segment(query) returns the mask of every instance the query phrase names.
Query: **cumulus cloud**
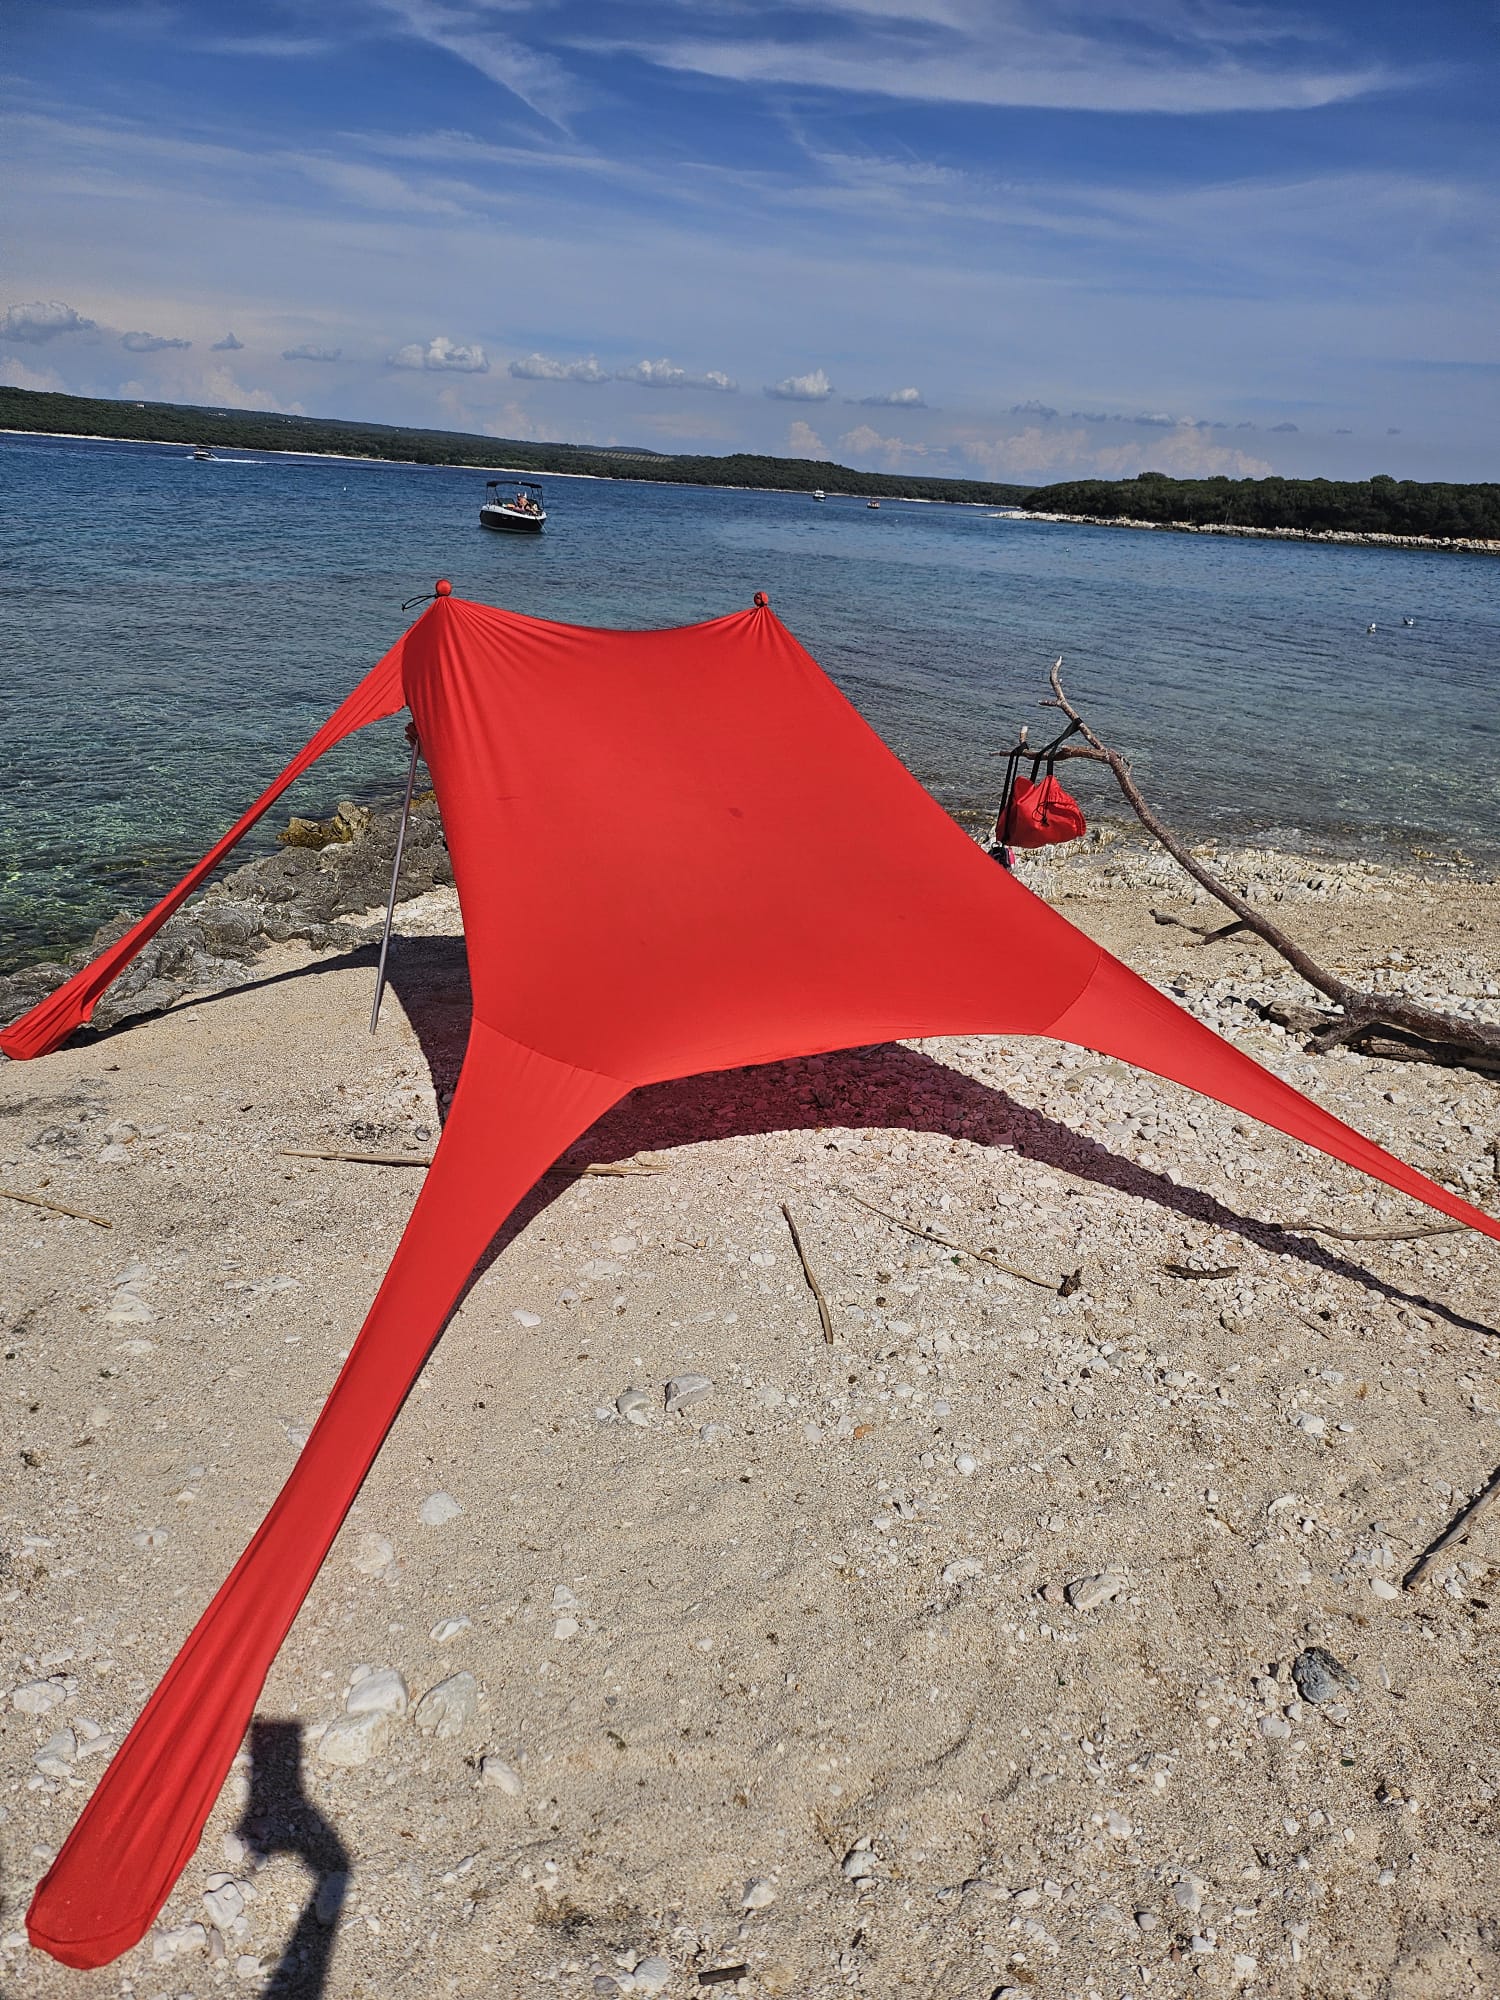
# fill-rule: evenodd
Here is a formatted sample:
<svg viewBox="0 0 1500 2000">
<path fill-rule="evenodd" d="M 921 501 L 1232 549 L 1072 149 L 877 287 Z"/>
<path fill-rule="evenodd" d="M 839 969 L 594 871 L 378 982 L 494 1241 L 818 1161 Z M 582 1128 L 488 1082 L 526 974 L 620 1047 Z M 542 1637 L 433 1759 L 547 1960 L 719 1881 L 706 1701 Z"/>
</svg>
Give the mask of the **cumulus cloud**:
<svg viewBox="0 0 1500 2000">
<path fill-rule="evenodd" d="M 212 344 L 211 352 L 233 352 L 240 351 L 244 345 L 232 331 L 227 332 L 224 338 Z"/>
<path fill-rule="evenodd" d="M 79 314 L 71 305 L 54 300 L 14 304 L 0 314 L 0 337 L 36 344 L 48 341 L 61 334 L 94 330 L 96 322 Z"/>
<path fill-rule="evenodd" d="M 927 457 L 929 448 L 919 443 L 910 443 L 898 437 L 882 435 L 874 426 L 867 423 L 858 426 L 841 436 L 838 442 L 840 451 L 857 460 L 878 458 L 884 461 L 886 468 L 892 471 L 900 470 Z"/>
<path fill-rule="evenodd" d="M 616 372 L 616 379 L 650 387 L 693 389 L 732 393 L 738 390 L 738 384 L 721 371 L 709 371 L 696 375 L 664 358 L 656 360 L 644 359 Z"/>
<path fill-rule="evenodd" d="M 766 386 L 764 393 L 772 399 L 809 402 L 821 402 L 829 400 L 834 395 L 834 388 L 825 371 L 820 368 L 803 375 L 787 377 L 777 384 Z"/>
<path fill-rule="evenodd" d="M 1271 427 L 1271 434 L 1296 434 L 1299 428 L 1295 423 L 1288 421 L 1283 422 Z"/>
<path fill-rule="evenodd" d="M 282 359 L 288 361 L 302 361 L 322 363 L 337 363 L 341 358 L 342 348 L 324 348 L 311 343 L 305 343 L 282 351 Z"/>
<path fill-rule="evenodd" d="M 0 384 L 14 388 L 40 392 L 62 392 L 65 388 L 64 380 L 52 369 L 32 369 L 13 355 L 0 358 Z"/>
<path fill-rule="evenodd" d="M 993 479 L 1129 478 L 1150 469 L 1180 477 L 1262 477 L 1272 472 L 1271 464 L 1238 450 L 1211 442 L 1196 426 L 1180 425 L 1170 435 L 1154 440 L 1102 446 L 1085 431 L 1032 426 L 1014 435 L 989 439 L 971 438 L 961 443 L 960 453 Z"/>
<path fill-rule="evenodd" d="M 407 343 L 387 357 L 387 365 L 400 369 L 443 371 L 466 373 L 488 373 L 490 363 L 482 346 L 457 344 L 444 335 L 432 337 L 425 347 L 419 342 Z"/>
<path fill-rule="evenodd" d="M 803 420 L 792 421 L 788 432 L 787 453 L 792 456 L 826 459 L 827 449 L 821 437 Z"/>
<path fill-rule="evenodd" d="M 120 345 L 129 352 L 138 354 L 153 353 L 171 350 L 185 350 L 191 347 L 191 341 L 186 339 L 157 335 L 142 331 L 131 331 L 121 335 Z"/>
<path fill-rule="evenodd" d="M 866 396 L 858 399 L 860 404 L 867 407 L 895 407 L 918 408 L 925 407 L 925 400 L 920 389 L 915 387 L 896 388 L 883 394 Z"/>
<path fill-rule="evenodd" d="M 571 362 L 564 362 L 536 352 L 523 358 L 511 361 L 508 366 L 510 377 L 523 380 L 558 381 L 598 384 L 611 379 L 594 356 Z"/>
</svg>

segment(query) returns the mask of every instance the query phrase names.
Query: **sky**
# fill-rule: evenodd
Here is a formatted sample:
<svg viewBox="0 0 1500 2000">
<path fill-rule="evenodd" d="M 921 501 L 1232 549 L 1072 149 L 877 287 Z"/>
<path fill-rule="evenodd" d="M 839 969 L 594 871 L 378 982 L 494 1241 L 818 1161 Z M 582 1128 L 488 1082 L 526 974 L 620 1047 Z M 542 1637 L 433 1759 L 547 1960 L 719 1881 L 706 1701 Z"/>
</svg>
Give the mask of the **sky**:
<svg viewBox="0 0 1500 2000">
<path fill-rule="evenodd" d="M 0 217 L 0 380 L 24 387 L 296 412 L 650 449 L 825 456 L 870 469 L 1034 481 L 1140 473 L 1500 479 L 1500 149 L 1495 118 L 1500 12 L 1483 0 L 802 0 L 294 0 L 121 0 L 47 3 L 11 10 L 0 73 L 8 200 Z"/>
</svg>

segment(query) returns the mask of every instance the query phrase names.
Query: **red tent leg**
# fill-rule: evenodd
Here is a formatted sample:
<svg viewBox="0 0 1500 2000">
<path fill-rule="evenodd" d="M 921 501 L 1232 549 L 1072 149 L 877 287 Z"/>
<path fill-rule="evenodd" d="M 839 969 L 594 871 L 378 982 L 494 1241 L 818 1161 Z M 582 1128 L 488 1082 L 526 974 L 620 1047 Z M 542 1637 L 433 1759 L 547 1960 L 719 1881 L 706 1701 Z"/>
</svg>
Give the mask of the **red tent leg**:
<svg viewBox="0 0 1500 2000">
<path fill-rule="evenodd" d="M 1382 1181 L 1402 1193 L 1500 1240 L 1500 1222 L 1426 1177 L 1354 1130 L 1194 1019 L 1116 959 L 1105 952 L 1082 994 L 1049 1029 L 1049 1036 L 1118 1057 L 1237 1109 Z"/>
<path fill-rule="evenodd" d="M 248 1548 L 194 1629 L 110 1765 L 32 1902 L 26 1924 L 32 1943 L 70 1966 L 85 1969 L 106 1964 L 143 1937 L 191 1855 L 248 1725 L 269 1668 L 393 1420 L 478 1259 L 515 1203 L 559 1152 L 627 1091 L 629 1085 L 540 1056 L 475 1022 L 449 1119 L 417 1205 L 364 1327 L 288 1480 Z M 496 1167 L 496 1126 L 505 1130 L 504 1167 Z"/>
</svg>

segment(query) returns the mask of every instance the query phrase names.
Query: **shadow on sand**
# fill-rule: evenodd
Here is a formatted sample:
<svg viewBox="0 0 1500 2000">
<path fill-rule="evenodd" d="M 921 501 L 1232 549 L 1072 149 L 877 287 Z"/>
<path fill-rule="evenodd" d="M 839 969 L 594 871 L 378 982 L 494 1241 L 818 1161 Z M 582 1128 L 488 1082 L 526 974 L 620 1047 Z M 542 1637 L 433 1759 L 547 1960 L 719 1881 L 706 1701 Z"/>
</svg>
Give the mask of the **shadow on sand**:
<svg viewBox="0 0 1500 2000">
<path fill-rule="evenodd" d="M 317 2000 L 326 1990 L 349 1873 L 349 1856 L 336 1831 L 302 1790 L 301 1726 L 296 1721 L 258 1718 L 252 1723 L 250 1738 L 250 1795 L 236 1830 L 252 1852 L 257 1865 L 280 1853 L 302 1859 L 314 1880 L 304 1908 L 278 1962 L 260 1990 L 270 2000 Z"/>
</svg>

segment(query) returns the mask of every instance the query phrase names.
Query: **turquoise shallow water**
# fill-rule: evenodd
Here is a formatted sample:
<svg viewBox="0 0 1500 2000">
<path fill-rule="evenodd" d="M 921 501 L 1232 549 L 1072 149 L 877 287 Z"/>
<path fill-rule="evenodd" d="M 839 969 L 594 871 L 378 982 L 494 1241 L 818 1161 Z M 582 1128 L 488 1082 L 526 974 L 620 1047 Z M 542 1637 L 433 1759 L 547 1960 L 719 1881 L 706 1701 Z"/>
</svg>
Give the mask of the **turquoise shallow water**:
<svg viewBox="0 0 1500 2000">
<path fill-rule="evenodd" d="M 1500 739 L 1500 561 L 1491 558 L 1157 535 L 997 520 L 975 510 L 724 491 L 558 479 L 547 482 L 550 527 L 537 541 L 486 534 L 476 523 L 483 473 L 286 458 L 192 461 L 182 448 L 0 437 L 0 662 L 7 720 L 0 747 L 0 970 L 73 946 L 119 909 L 141 910 L 235 817 L 409 620 L 399 605 L 446 573 L 459 593 L 544 617 L 643 628 L 707 619 L 747 604 L 758 588 L 921 779 L 956 812 L 992 807 L 1002 748 L 1020 721 L 1051 727 L 1036 705 L 1055 655 L 1094 724 L 1133 754 L 1146 792 L 1185 830 L 1324 853 L 1429 851 L 1500 863 L 1496 776 Z M 405 772 L 399 721 L 374 727 L 324 760 L 288 797 L 285 810 L 321 814 L 342 797 L 396 794 Z M 1087 808 L 1121 811 L 1111 783 L 1075 766 L 1068 776 Z"/>
</svg>

